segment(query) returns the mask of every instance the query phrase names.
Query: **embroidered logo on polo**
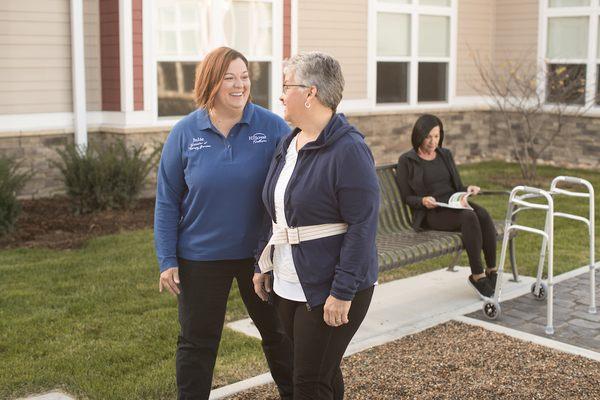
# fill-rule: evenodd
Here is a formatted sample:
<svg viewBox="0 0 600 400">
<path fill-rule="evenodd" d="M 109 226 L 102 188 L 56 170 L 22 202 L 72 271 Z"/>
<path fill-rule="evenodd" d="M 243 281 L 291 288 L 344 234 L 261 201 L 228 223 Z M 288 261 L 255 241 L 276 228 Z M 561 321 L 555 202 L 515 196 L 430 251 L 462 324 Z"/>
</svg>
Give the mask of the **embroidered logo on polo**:
<svg viewBox="0 0 600 400">
<path fill-rule="evenodd" d="M 202 137 L 198 137 L 196 138 L 192 138 L 192 144 L 191 142 L 188 148 L 190 150 L 200 150 L 206 148 L 210 148 L 211 146 L 206 140 L 206 139 Z"/>
<path fill-rule="evenodd" d="M 250 136 L 249 135 L 249 140 L 253 142 L 253 144 L 264 143 L 266 143 L 268 140 L 267 136 L 264 133 L 258 132 Z"/>
</svg>

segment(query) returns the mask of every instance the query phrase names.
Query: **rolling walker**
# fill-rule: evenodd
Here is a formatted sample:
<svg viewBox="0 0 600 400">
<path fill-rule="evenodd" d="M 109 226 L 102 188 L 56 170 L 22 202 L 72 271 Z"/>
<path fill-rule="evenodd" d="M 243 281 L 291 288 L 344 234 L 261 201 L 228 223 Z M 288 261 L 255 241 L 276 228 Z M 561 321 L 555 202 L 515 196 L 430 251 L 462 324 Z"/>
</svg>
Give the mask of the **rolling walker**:
<svg viewBox="0 0 600 400">
<path fill-rule="evenodd" d="M 493 298 L 486 300 L 483 306 L 484 314 L 490 319 L 498 319 L 501 314 L 501 308 L 499 302 L 502 284 L 502 275 L 506 258 L 506 252 L 511 231 L 523 231 L 533 233 L 542 236 L 542 241 L 536 279 L 531 288 L 532 295 L 538 300 L 547 300 L 547 324 L 544 332 L 550 335 L 554 333 L 553 320 L 553 269 L 554 247 L 554 217 L 562 217 L 582 222 L 587 226 L 589 234 L 589 270 L 590 292 L 588 313 L 596 313 L 595 296 L 595 257 L 594 198 L 594 190 L 589 181 L 577 177 L 558 176 L 551 181 L 550 191 L 524 186 L 518 186 L 512 189 L 509 198 L 497 280 Z M 588 198 L 589 208 L 589 219 L 576 215 L 554 211 L 554 202 L 553 197 L 557 195 L 563 195 L 582 198 Z M 545 211 L 546 216 L 543 230 L 514 223 L 516 214 L 529 209 L 534 209 Z M 588 192 L 576 192 L 562 189 L 557 186 L 562 182 L 584 186 Z M 542 281 L 542 276 L 545 260 L 547 264 L 548 275 L 546 283 Z M 529 201 L 534 198 L 540 198 L 545 201 L 536 203 Z"/>
</svg>

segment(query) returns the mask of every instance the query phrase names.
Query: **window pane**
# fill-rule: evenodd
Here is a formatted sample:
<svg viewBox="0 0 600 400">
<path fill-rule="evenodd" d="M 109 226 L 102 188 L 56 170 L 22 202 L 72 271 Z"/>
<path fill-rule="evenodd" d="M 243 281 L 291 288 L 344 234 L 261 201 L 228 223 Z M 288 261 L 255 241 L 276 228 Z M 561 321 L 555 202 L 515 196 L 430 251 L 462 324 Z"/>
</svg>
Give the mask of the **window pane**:
<svg viewBox="0 0 600 400">
<path fill-rule="evenodd" d="M 596 73 L 597 71 L 596 79 L 597 85 L 596 100 L 596 104 L 600 104 L 600 64 L 599 66 L 598 64 Z"/>
<path fill-rule="evenodd" d="M 408 74 L 409 64 L 406 62 L 377 62 L 377 86 L 376 99 L 377 103 L 404 103 L 408 101 Z"/>
<path fill-rule="evenodd" d="M 449 43 L 450 21 L 449 17 L 440 16 L 419 15 L 419 56 L 444 57 L 449 57 Z"/>
<path fill-rule="evenodd" d="M 177 46 L 176 33 L 173 31 L 163 31 L 159 33 L 159 53 L 164 55 L 165 54 L 177 54 Z"/>
<path fill-rule="evenodd" d="M 157 12 L 158 16 L 159 25 L 159 29 L 170 28 L 175 25 L 175 8 L 166 6 L 168 7 L 159 7 Z"/>
<path fill-rule="evenodd" d="M 251 80 L 251 91 L 253 102 L 265 108 L 269 109 L 270 107 L 269 97 L 270 89 L 270 62 L 249 62 L 249 72 Z"/>
<path fill-rule="evenodd" d="M 590 0 L 550 0 L 549 3 L 549 7 L 570 7 L 585 6 L 589 6 L 590 4 Z"/>
<path fill-rule="evenodd" d="M 600 29 L 598 29 L 597 45 L 597 49 L 596 58 L 599 59 L 600 59 Z M 599 22 L 600 24 L 600 19 Z"/>
<path fill-rule="evenodd" d="M 419 4 L 424 5 L 443 6 L 450 6 L 451 4 L 450 5 L 451 0 L 419 0 Z"/>
<path fill-rule="evenodd" d="M 418 72 L 418 102 L 441 101 L 447 101 L 447 63 L 442 63 L 420 62 Z"/>
<path fill-rule="evenodd" d="M 158 94 L 158 116 L 171 116 L 186 115 L 196 108 L 193 98 L 194 74 L 196 63 L 168 62 L 159 62 L 157 66 L 158 80 L 157 90 Z"/>
<path fill-rule="evenodd" d="M 546 101 L 550 103 L 584 104 L 585 98 L 586 72 L 586 65 L 582 64 L 549 64 L 547 69 L 546 96 Z"/>
<path fill-rule="evenodd" d="M 548 23 L 548 38 L 547 57 L 551 58 L 566 59 L 582 59 L 587 58 L 588 28 L 588 17 L 560 17 L 558 18 L 549 18 Z"/>
<path fill-rule="evenodd" d="M 272 53 L 272 4 L 259 1 L 233 1 L 225 14 L 223 24 L 227 46 L 234 48 L 249 57 L 256 56 L 270 56 Z"/>
<path fill-rule="evenodd" d="M 197 39 L 197 32 L 193 30 L 185 30 L 180 32 L 180 36 L 181 54 L 192 54 L 196 55 L 200 53 L 199 41 Z"/>
<path fill-rule="evenodd" d="M 157 0 L 157 28 L 159 40 L 158 53 L 159 56 L 179 56 L 183 55 L 192 56 L 196 56 L 207 51 L 209 38 L 209 28 L 210 0 Z"/>
<path fill-rule="evenodd" d="M 188 25 L 193 25 L 197 23 L 199 18 L 199 10 L 197 2 L 193 1 L 194 2 L 185 2 L 179 1 L 179 13 L 180 13 L 179 17 L 180 19 L 178 23 Z"/>
<path fill-rule="evenodd" d="M 158 116 L 175 116 L 186 115 L 196 109 L 193 95 L 195 80 L 195 72 L 197 63 L 193 62 L 160 62 L 157 64 L 158 80 Z M 249 69 L 251 80 L 251 91 L 254 102 L 266 108 L 269 108 L 270 80 L 270 62 L 250 62 Z"/>
<path fill-rule="evenodd" d="M 386 13 L 378 13 L 377 18 L 377 56 L 410 56 L 410 14 Z"/>
</svg>

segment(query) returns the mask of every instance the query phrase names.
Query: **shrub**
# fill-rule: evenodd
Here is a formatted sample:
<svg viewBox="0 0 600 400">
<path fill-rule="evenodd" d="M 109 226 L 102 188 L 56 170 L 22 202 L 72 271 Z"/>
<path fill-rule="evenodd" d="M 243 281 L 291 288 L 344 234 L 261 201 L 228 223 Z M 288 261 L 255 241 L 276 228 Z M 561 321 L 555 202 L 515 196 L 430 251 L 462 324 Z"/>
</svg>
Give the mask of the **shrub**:
<svg viewBox="0 0 600 400">
<path fill-rule="evenodd" d="M 57 150 L 61 160 L 55 164 L 62 174 L 67 193 L 73 202 L 76 213 L 86 213 L 98 210 L 128 208 L 132 207 L 139 197 L 143 184 L 149 173 L 155 165 L 160 148 L 156 148 L 149 154 L 145 154 L 145 146 L 134 146 L 129 148 L 120 140 L 115 143 L 104 147 L 89 145 L 85 151 L 81 151 L 76 145 L 69 145 L 62 149 Z"/>
<path fill-rule="evenodd" d="M 18 171 L 21 165 L 12 158 L 6 157 L 0 157 L 0 236 L 7 234 L 13 229 L 16 221 L 21 209 L 19 201 L 17 199 L 17 194 L 22 188 L 31 175 L 30 173 L 23 173 Z"/>
</svg>

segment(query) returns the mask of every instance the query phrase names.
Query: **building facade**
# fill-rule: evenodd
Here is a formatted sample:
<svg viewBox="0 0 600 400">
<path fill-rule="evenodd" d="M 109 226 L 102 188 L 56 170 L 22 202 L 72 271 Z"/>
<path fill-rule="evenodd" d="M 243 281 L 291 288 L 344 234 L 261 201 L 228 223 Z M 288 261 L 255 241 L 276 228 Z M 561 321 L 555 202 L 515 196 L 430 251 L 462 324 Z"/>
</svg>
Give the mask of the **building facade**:
<svg viewBox="0 0 600 400">
<path fill-rule="evenodd" d="M 330 53 L 340 61 L 347 84 L 340 110 L 363 131 L 379 163 L 395 162 L 400 153 L 410 147 L 410 129 L 417 116 L 425 111 L 438 114 L 445 123 L 446 141 L 459 161 L 510 158 L 500 118 L 483 93 L 475 56 L 498 65 L 517 58 L 546 69 L 562 68 L 582 76 L 582 101 L 589 102 L 600 90 L 600 0 L 43 0 L 2 0 L 0 6 L 0 154 L 15 156 L 35 173 L 22 194 L 27 197 L 48 196 L 62 191 L 59 173 L 51 162 L 57 159 L 56 148 L 68 143 L 104 142 L 119 137 L 132 144 L 147 144 L 163 140 L 177 120 L 194 109 L 192 94 L 195 66 L 206 53 L 217 46 L 226 45 L 241 51 L 249 58 L 254 101 L 281 114 L 280 97 L 283 61 L 293 53 L 315 50 Z M 569 166 L 600 168 L 600 105 L 594 105 L 544 154 L 543 162 Z M 536 82 L 542 92 L 546 82 Z"/>
</svg>

